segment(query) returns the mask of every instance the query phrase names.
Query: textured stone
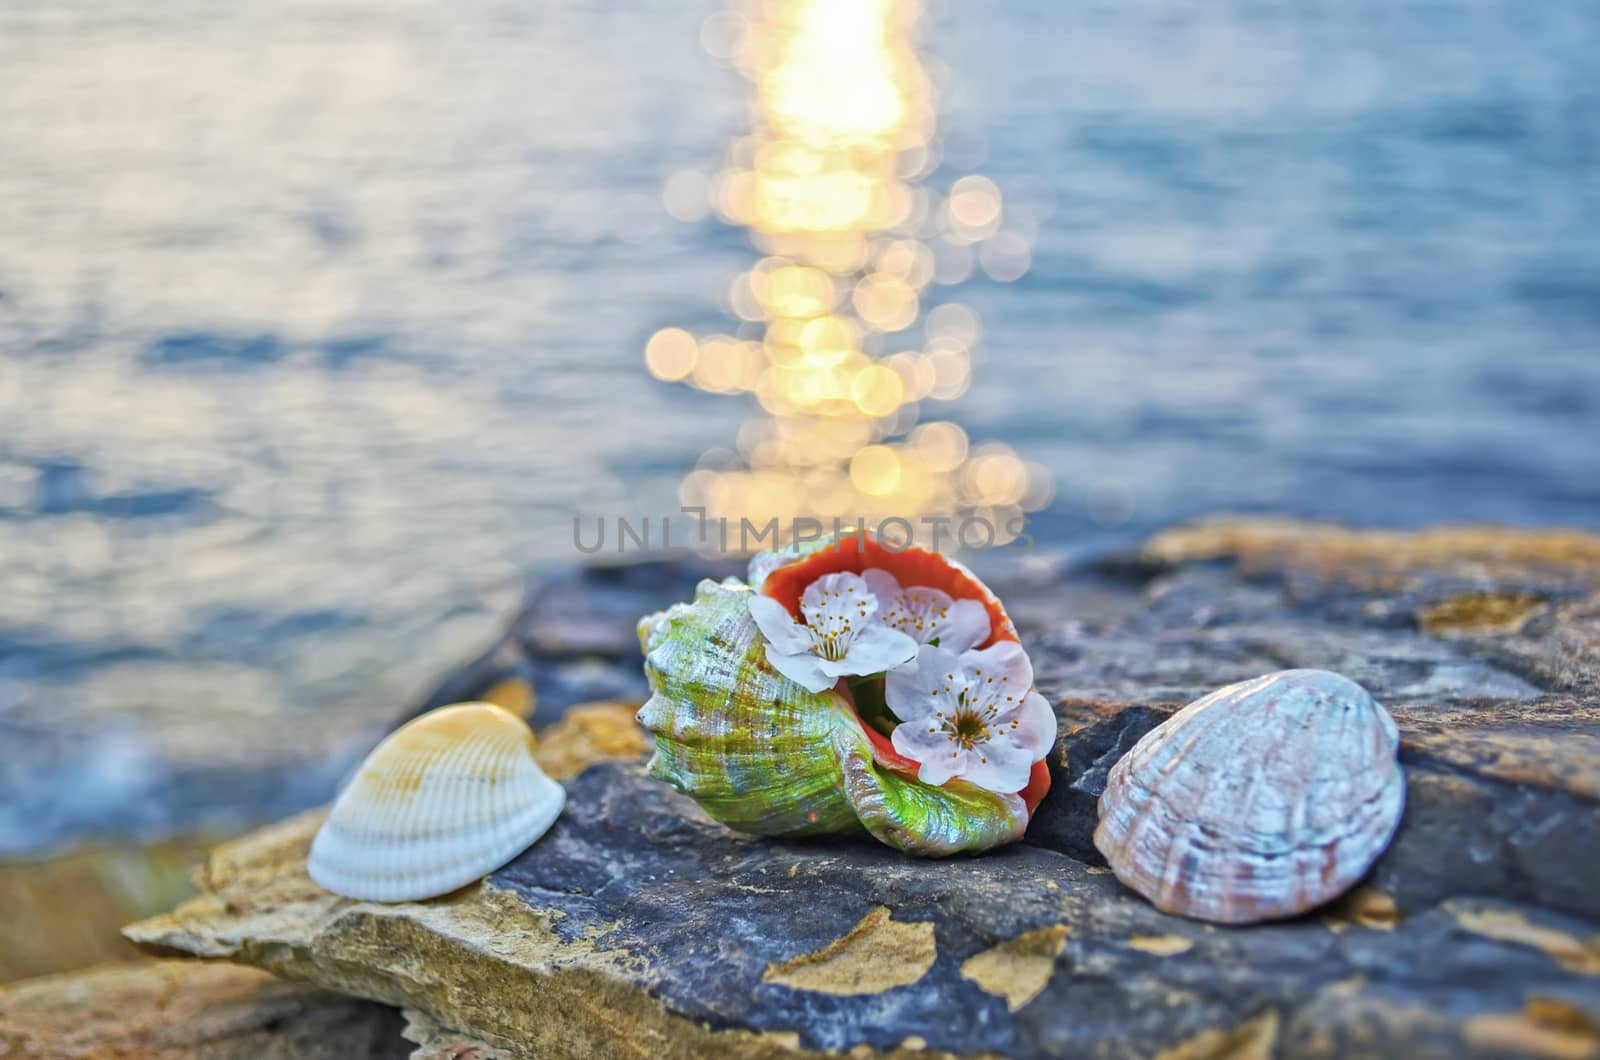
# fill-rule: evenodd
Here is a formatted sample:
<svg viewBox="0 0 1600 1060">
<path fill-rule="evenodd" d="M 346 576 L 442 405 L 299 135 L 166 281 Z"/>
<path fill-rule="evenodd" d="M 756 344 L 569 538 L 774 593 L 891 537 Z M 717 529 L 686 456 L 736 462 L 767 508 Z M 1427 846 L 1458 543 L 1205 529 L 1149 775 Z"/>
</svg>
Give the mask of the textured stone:
<svg viewBox="0 0 1600 1060">
<path fill-rule="evenodd" d="M 256 969 L 235 965 L 169 961 L 128 961 L 0 986 L 0 1056 L 30 1060 L 66 1060 L 70 1058 L 154 1057 L 217 1060 L 348 1060 L 353 1057 L 403 1059 L 410 1051 L 401 1037 L 401 1016 L 392 1008 L 277 979 Z"/>
<path fill-rule="evenodd" d="M 620 705 L 541 733 L 541 757 L 571 769 L 569 811 L 543 841 L 490 879 L 433 903 L 385 906 L 339 900 L 310 884 L 302 864 L 316 816 L 289 822 L 215 851 L 193 902 L 128 930 L 143 948 L 252 962 L 284 975 L 416 1010 L 432 1042 L 511 1057 L 797 1056 L 812 1051 L 1019 1056 L 1589 1056 L 1600 1052 L 1600 672 L 1587 626 L 1600 573 L 1600 538 L 1467 529 L 1370 536 L 1326 527 L 1231 523 L 1161 536 L 1142 554 L 1074 568 L 1038 564 L 995 579 L 1033 655 L 1041 689 L 1056 703 L 1064 739 L 1050 758 L 1055 784 L 1023 843 L 982 857 L 917 862 L 864 839 L 775 843 L 732 834 L 644 773 Z M 1360 888 L 1336 904 L 1285 923 L 1226 930 L 1163 915 L 1115 882 L 1090 842 L 1107 769 L 1181 703 L 1214 687 L 1270 670 L 1304 666 L 1337 669 L 1366 684 L 1400 723 L 1408 812 L 1394 843 Z M 660 562 L 643 573 L 582 572 L 565 582 L 569 601 L 607 593 L 596 622 L 623 621 L 671 596 L 687 597 L 700 569 Z M 450 687 L 491 687 L 511 669 L 546 672 L 583 654 L 612 652 L 617 686 L 636 661 L 593 630 L 576 646 L 552 633 L 526 633 Z M 1526 595 L 1553 602 L 1536 614 Z"/>
<path fill-rule="evenodd" d="M 414 1009 L 407 1009 L 402 1011 L 406 1022 L 402 1035 L 417 1046 L 411 1053 L 410 1060 L 510 1060 L 509 1054 L 491 1047 L 477 1039 L 442 1026 L 424 1013 Z"/>
</svg>

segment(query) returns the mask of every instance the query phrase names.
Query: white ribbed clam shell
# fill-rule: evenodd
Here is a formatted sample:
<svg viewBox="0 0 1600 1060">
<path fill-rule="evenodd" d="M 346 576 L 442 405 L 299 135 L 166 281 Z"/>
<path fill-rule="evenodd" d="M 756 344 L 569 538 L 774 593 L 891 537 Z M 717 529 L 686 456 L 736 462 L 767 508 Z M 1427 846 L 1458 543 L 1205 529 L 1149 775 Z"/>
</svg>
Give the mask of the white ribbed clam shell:
<svg viewBox="0 0 1600 1060">
<path fill-rule="evenodd" d="M 496 706 L 471 702 L 434 710 L 394 731 L 373 750 L 338 797 L 313 842 L 308 862 L 309 876 L 323 888 L 346 897 L 383 902 L 413 901 L 448 893 L 500 868 L 546 832 L 566 803 L 564 789 L 545 775 L 533 757 L 533 735 L 523 720 Z"/>
<path fill-rule="evenodd" d="M 1317 670 L 1288 670 L 1228 686 L 1191 703 L 1148 734 L 1110 770 L 1094 841 L 1120 880 L 1164 911 L 1222 923 L 1248 923 L 1293 915 L 1329 901 L 1357 882 L 1386 848 L 1400 822 L 1406 787 L 1397 759 L 1398 734 L 1392 719 L 1365 689 L 1338 674 Z"/>
</svg>

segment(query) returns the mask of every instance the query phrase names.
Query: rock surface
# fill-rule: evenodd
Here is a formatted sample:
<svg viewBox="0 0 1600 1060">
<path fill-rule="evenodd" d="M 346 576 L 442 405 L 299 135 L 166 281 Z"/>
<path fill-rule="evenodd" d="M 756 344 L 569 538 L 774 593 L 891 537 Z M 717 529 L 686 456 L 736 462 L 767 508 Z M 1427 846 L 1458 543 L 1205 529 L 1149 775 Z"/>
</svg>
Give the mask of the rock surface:
<svg viewBox="0 0 1600 1060">
<path fill-rule="evenodd" d="M 161 1057 L 173 1060 L 350 1060 L 355 1057 L 404 1058 L 411 1052 L 401 1036 L 402 1017 L 393 1009 L 300 984 L 285 982 L 256 969 L 236 965 L 170 961 L 131 961 L 101 965 L 82 971 L 27 980 L 0 987 L 0 1056 L 25 1060 L 66 1060 L 70 1058 Z"/>
<path fill-rule="evenodd" d="M 542 738 L 541 758 L 569 778 L 569 811 L 541 843 L 486 881 L 431 903 L 383 906 L 333 898 L 305 878 L 304 855 L 318 818 L 310 814 L 218 849 L 206 867 L 199 898 L 127 932 L 144 949 L 250 962 L 285 976 L 414 1009 L 413 1026 L 438 1047 L 514 1057 L 793 1056 L 811 1051 L 1022 1056 L 1600 1056 L 1600 537 L 1462 528 L 1403 535 L 1274 522 L 1216 523 L 1157 536 L 1141 553 L 1072 569 L 1037 560 L 992 581 L 1021 627 L 1044 693 L 1057 704 L 1064 739 L 1051 759 L 1055 785 L 1022 844 L 980 858 L 917 862 L 865 840 L 766 842 L 730 833 L 645 774 L 625 706 L 579 710 Z M 1367 685 L 1400 723 L 1409 805 L 1398 837 L 1361 888 L 1334 906 L 1282 924 L 1226 929 L 1163 915 L 1115 882 L 1090 841 L 1106 771 L 1137 739 L 1184 702 L 1222 684 L 1289 666 L 1336 669 Z M 464 698 L 532 676 L 547 717 L 579 686 L 625 697 L 641 691 L 630 640 L 633 616 L 690 594 L 699 566 L 666 561 L 620 571 L 585 571 L 533 601 L 504 643 L 448 682 L 440 697 Z M 561 608 L 584 617 L 563 633 Z"/>
</svg>

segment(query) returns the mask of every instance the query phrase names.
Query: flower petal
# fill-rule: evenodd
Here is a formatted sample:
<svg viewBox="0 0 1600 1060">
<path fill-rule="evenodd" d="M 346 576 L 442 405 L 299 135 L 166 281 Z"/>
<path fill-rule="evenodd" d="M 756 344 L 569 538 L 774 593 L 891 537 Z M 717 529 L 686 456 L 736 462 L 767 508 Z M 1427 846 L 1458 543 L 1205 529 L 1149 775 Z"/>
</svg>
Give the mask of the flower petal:
<svg viewBox="0 0 1600 1060">
<path fill-rule="evenodd" d="M 809 652 L 797 654 L 783 654 L 772 644 L 767 644 L 766 659 L 778 673 L 800 685 L 809 692 L 818 693 L 832 688 L 838 683 L 838 675 L 829 673 L 824 667 L 824 661 Z"/>
<path fill-rule="evenodd" d="M 1011 741 L 1031 755 L 1031 761 L 1036 761 L 1047 755 L 1056 742 L 1058 728 L 1056 717 L 1048 701 L 1036 691 L 1031 691 L 1014 711 L 997 719 Z M 1015 722 L 1015 728 L 1010 727 Z"/>
<path fill-rule="evenodd" d="M 835 682 L 842 677 L 868 676 L 859 669 L 859 660 L 855 661 L 848 657 L 838 660 L 829 660 L 818 657 L 818 667 L 821 672 L 831 676 Z"/>
<path fill-rule="evenodd" d="M 784 606 L 770 598 L 752 593 L 748 605 L 749 611 L 759 630 L 772 647 L 784 654 L 810 653 L 813 643 L 810 634 L 796 622 Z"/>
<path fill-rule="evenodd" d="M 957 656 L 937 646 L 923 645 L 916 652 L 916 666 L 887 672 L 885 692 L 886 704 L 900 721 L 909 721 L 933 715 L 938 710 L 953 715 L 957 697 L 964 688 Z"/>
<path fill-rule="evenodd" d="M 987 790 L 999 793 L 1014 793 L 1026 788 L 1034 759 L 1027 750 L 1014 744 L 1007 738 L 983 742 L 970 752 L 964 768 L 956 774 L 962 779 Z"/>
<path fill-rule="evenodd" d="M 940 646 L 958 653 L 966 652 L 987 640 L 991 631 L 989 615 L 983 604 L 976 600 L 963 599 L 954 601 L 950 606 L 946 620 L 942 623 L 938 635 Z"/>
<path fill-rule="evenodd" d="M 938 757 L 950 758 L 951 751 L 956 750 L 957 746 L 943 727 L 930 716 L 898 725 L 891 734 L 891 743 L 899 753 L 919 762 L 931 761 Z"/>
<path fill-rule="evenodd" d="M 861 576 L 879 603 L 879 616 L 883 615 L 900 595 L 902 590 L 898 580 L 889 572 L 879 568 L 872 568 L 863 572 Z"/>
<path fill-rule="evenodd" d="M 921 782 L 934 786 L 941 786 L 949 781 L 951 777 L 959 775 L 966 767 L 970 752 L 963 750 L 945 750 L 920 763 L 917 777 Z"/>
<path fill-rule="evenodd" d="M 917 657 L 918 645 L 910 636 L 880 624 L 874 623 L 860 630 L 852 641 L 844 658 L 840 661 L 846 668 L 840 672 L 857 675 L 886 673 Z"/>
<path fill-rule="evenodd" d="M 940 638 L 952 601 L 949 595 L 938 589 L 924 586 L 914 586 L 902 590 L 892 610 L 888 614 L 880 616 L 885 623 L 912 636 L 920 643 L 927 643 Z"/>
<path fill-rule="evenodd" d="M 885 701 L 891 712 L 902 722 L 911 722 L 921 718 L 932 717 L 940 701 L 925 688 L 923 679 L 918 676 L 918 670 L 909 665 L 887 672 L 885 682 Z"/>
<path fill-rule="evenodd" d="M 878 610 L 878 602 L 861 576 L 850 572 L 836 572 L 817 579 L 808 586 L 802 596 L 801 609 L 807 624 L 819 634 L 839 634 L 847 628 L 857 628 L 866 624 Z"/>
<path fill-rule="evenodd" d="M 992 711 L 994 715 L 1006 714 L 1022 701 L 1032 686 L 1033 678 L 1031 663 L 1020 645 L 1014 642 L 1004 641 L 984 650 L 964 652 L 960 657 L 960 665 L 969 676 L 970 686 L 967 704 L 970 708 Z"/>
</svg>

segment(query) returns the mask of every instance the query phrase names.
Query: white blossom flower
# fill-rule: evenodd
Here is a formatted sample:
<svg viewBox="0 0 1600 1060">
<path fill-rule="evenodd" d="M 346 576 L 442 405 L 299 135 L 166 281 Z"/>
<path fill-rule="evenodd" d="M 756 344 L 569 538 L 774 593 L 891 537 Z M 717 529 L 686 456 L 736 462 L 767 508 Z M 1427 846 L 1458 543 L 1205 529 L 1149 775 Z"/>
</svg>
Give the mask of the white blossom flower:
<svg viewBox="0 0 1600 1060">
<path fill-rule="evenodd" d="M 906 634 L 875 621 L 880 604 L 862 576 L 847 571 L 822 576 L 805 588 L 799 605 L 806 623 L 798 623 L 784 606 L 771 598 L 753 594 L 748 605 L 753 619 L 768 642 L 765 655 L 772 667 L 810 692 L 820 692 L 832 688 L 841 677 L 879 674 L 904 664 L 916 656 L 918 643 Z"/>
<path fill-rule="evenodd" d="M 895 750 L 919 763 L 918 779 L 938 787 L 956 777 L 993 792 L 1014 793 L 1026 788 L 1033 763 L 1047 755 L 1056 738 L 1056 717 L 1046 700 L 1032 689 L 1032 665 L 1018 643 L 1005 641 L 983 650 L 955 654 L 942 646 L 922 645 L 915 665 L 887 673 L 885 702 L 900 721 L 890 737 Z"/>
<path fill-rule="evenodd" d="M 879 603 L 878 621 L 909 635 L 920 645 L 937 640 L 938 646 L 958 654 L 974 648 L 988 639 L 991 629 L 989 614 L 983 603 L 974 599 L 954 599 L 944 591 L 928 586 L 902 587 L 893 575 L 883 569 L 868 569 L 862 576 Z"/>
</svg>

